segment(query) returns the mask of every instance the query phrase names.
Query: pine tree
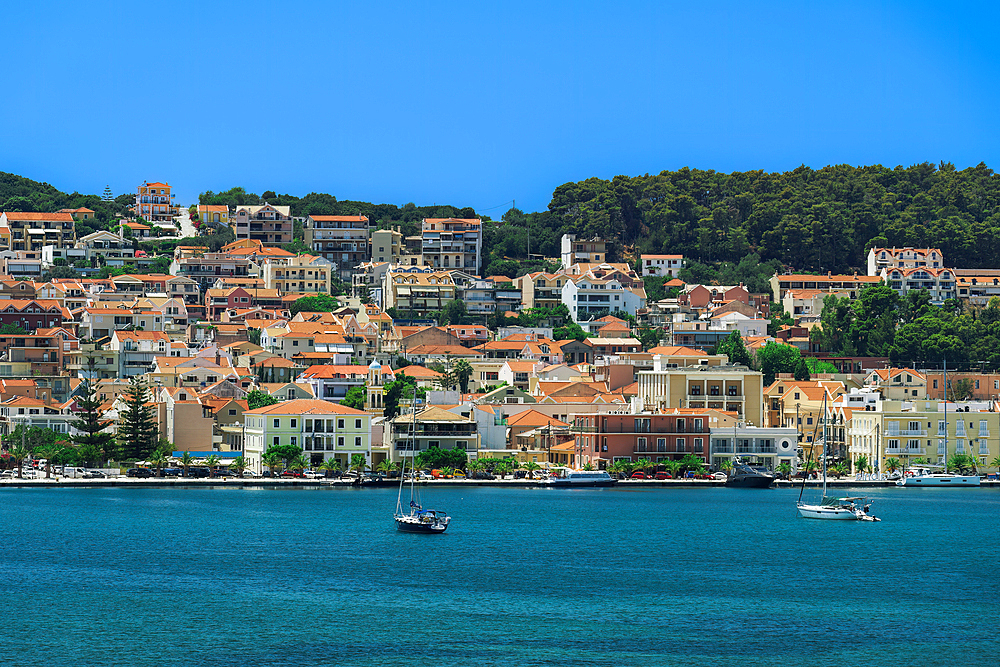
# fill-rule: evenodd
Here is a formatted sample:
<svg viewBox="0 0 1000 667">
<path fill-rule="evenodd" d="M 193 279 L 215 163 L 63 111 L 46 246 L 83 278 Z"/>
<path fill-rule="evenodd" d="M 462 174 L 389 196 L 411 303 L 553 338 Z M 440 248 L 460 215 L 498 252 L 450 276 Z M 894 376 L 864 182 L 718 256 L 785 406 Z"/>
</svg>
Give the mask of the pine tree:
<svg viewBox="0 0 1000 667">
<path fill-rule="evenodd" d="M 71 437 L 72 441 L 79 447 L 80 454 L 85 462 L 94 462 L 102 459 L 105 461 L 113 459 L 116 454 L 117 444 L 110 433 L 103 432 L 105 426 L 101 424 L 102 414 L 100 410 L 102 403 L 97 395 L 95 374 L 95 361 L 92 355 L 88 362 L 88 377 L 83 384 L 83 396 L 76 401 L 79 411 L 79 418 L 70 425 L 80 433 Z"/>
<path fill-rule="evenodd" d="M 146 405 L 148 398 L 148 389 L 145 383 L 137 376 L 131 379 L 129 388 L 126 392 L 126 408 L 119 418 L 118 436 L 123 455 L 126 460 L 139 460 L 144 459 L 156 448 L 158 441 L 158 431 L 154 418 L 152 408 Z"/>
</svg>

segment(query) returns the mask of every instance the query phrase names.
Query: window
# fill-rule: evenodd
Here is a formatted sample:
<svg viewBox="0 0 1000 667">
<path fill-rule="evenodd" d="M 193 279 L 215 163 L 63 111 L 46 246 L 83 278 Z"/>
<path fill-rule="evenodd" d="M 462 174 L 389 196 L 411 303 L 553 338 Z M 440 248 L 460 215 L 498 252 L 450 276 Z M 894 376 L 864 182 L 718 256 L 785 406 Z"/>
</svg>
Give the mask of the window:
<svg viewBox="0 0 1000 667">
<path fill-rule="evenodd" d="M 280 419 L 276 418 L 274 419 L 273 420 L 273 427 L 275 428 L 279 428 L 280 426 Z"/>
<path fill-rule="evenodd" d="M 666 438 L 657 438 L 657 452 L 666 452 Z"/>
<path fill-rule="evenodd" d="M 291 436 L 290 439 L 290 444 L 293 446 L 297 446 L 297 437 L 295 436 Z"/>
<path fill-rule="evenodd" d="M 686 451 L 686 438 L 677 438 L 676 443 L 676 452 L 682 452 Z"/>
<path fill-rule="evenodd" d="M 233 409 L 229 409 L 227 413 L 231 416 L 235 416 L 237 414 L 237 410 Z"/>
<path fill-rule="evenodd" d="M 273 443 L 271 443 L 275 446 L 277 446 L 280 444 L 280 440 L 279 436 L 274 436 L 273 439 Z"/>
<path fill-rule="evenodd" d="M 703 452 L 703 438 L 693 438 L 694 448 L 694 452 Z"/>
<path fill-rule="evenodd" d="M 355 428 L 358 429 L 362 428 L 362 420 L 359 418 L 355 420 Z"/>
<path fill-rule="evenodd" d="M 337 420 L 337 428 L 340 429 L 344 429 L 345 427 L 345 420 L 342 418 Z"/>
<path fill-rule="evenodd" d="M 647 447 L 647 439 L 644 437 L 638 437 L 637 440 L 637 450 L 640 452 L 645 452 Z"/>
<path fill-rule="evenodd" d="M 345 442 L 345 438 L 343 437 L 338 437 L 338 446 L 344 446 Z"/>
<path fill-rule="evenodd" d="M 295 429 L 293 428 L 297 428 L 297 419 L 294 419 L 294 418 L 290 420 L 290 428 Z"/>
</svg>

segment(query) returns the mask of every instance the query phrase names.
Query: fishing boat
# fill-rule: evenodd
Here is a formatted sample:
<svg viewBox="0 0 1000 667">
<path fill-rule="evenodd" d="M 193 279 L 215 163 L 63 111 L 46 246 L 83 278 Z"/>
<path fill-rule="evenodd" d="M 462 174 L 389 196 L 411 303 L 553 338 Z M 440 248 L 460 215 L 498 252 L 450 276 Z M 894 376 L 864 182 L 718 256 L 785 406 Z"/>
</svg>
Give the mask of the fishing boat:
<svg viewBox="0 0 1000 667">
<path fill-rule="evenodd" d="M 979 475 L 965 475 L 946 472 L 946 468 L 939 472 L 935 472 L 932 466 L 919 466 L 912 472 L 906 471 L 900 480 L 895 483 L 900 487 L 980 487 L 981 479 Z M 947 368 L 945 359 L 943 369 L 945 392 L 943 404 L 944 418 L 943 460 L 947 465 L 948 449 L 948 427 Z"/>
<path fill-rule="evenodd" d="M 601 470 L 588 471 L 584 470 L 577 470 L 565 467 L 554 467 L 547 476 L 537 482 L 539 486 L 566 488 L 593 487 L 605 487 L 613 485 L 618 481 L 611 477 L 607 471 Z"/>
<path fill-rule="evenodd" d="M 444 533 L 450 523 L 451 518 L 446 512 L 439 510 L 427 510 L 422 507 L 419 496 L 419 491 L 415 483 L 417 475 L 415 467 L 415 459 L 412 441 L 415 429 L 416 386 L 414 386 L 413 417 L 413 423 L 410 430 L 407 450 L 410 454 L 411 469 L 409 474 L 410 484 L 408 506 L 404 507 L 402 501 L 402 494 L 407 474 L 405 457 L 403 461 L 403 468 L 401 472 L 399 490 L 394 517 L 398 531 L 414 533 L 435 534 Z"/>
<path fill-rule="evenodd" d="M 833 497 L 827 496 L 827 427 L 826 396 L 824 396 L 823 407 L 823 434 L 822 438 L 823 478 L 823 492 L 821 502 L 817 504 L 802 503 L 802 494 L 806 485 L 804 476 L 797 507 L 799 514 L 804 518 L 829 520 L 872 521 L 881 521 L 870 514 L 871 500 L 861 497 Z"/>
</svg>

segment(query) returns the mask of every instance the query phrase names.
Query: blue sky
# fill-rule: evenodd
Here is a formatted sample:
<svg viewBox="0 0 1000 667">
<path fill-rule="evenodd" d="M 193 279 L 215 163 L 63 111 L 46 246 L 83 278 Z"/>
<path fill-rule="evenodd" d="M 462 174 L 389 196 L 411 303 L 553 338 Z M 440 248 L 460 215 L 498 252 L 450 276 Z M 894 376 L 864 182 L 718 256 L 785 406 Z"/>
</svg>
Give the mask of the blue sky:
<svg viewBox="0 0 1000 667">
<path fill-rule="evenodd" d="M 254 192 L 328 192 L 343 200 L 468 206 L 498 218 L 513 199 L 525 211 L 545 209 L 555 186 L 593 176 L 637 175 L 686 166 L 723 171 L 759 169 L 776 171 L 841 163 L 899 165 L 950 160 L 960 169 L 983 162 L 997 169 L 998 63 L 995 32 L 999 9 L 988 3 L 870 2 L 716 2 L 706 9 L 699 3 L 645 2 L 269 2 L 247 0 L 237 3 L 21 2 L 4 8 L 4 104 L 0 105 L 0 169 L 51 183 L 62 190 L 98 193 L 109 183 L 117 195 L 148 179 L 171 182 L 181 204 L 195 201 L 199 192 L 241 185 Z"/>
</svg>

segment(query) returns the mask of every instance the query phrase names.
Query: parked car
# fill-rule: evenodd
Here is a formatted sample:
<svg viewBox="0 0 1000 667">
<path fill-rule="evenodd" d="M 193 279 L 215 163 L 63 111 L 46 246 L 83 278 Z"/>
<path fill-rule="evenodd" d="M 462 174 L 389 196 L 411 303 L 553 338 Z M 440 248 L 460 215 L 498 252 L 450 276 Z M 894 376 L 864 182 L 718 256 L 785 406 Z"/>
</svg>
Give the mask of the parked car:
<svg viewBox="0 0 1000 667">
<path fill-rule="evenodd" d="M 152 477 L 152 472 L 147 468 L 143 468 L 131 468 L 127 470 L 126 475 L 127 477 L 138 478 L 148 478 Z"/>
<path fill-rule="evenodd" d="M 710 475 L 711 479 L 718 480 L 724 480 L 728 477 L 726 473 L 722 472 L 715 472 Z"/>
<path fill-rule="evenodd" d="M 657 480 L 663 480 L 672 479 L 672 475 L 668 472 L 660 471 L 655 474 L 654 478 Z"/>
<path fill-rule="evenodd" d="M 284 470 L 280 475 L 280 477 L 285 478 L 301 478 L 305 476 L 304 473 L 291 470 Z"/>
<path fill-rule="evenodd" d="M 474 472 L 471 477 L 474 479 L 489 480 L 493 480 L 497 478 L 493 473 L 485 472 Z"/>
<path fill-rule="evenodd" d="M 206 478 L 210 476 L 210 472 L 208 467 L 202 467 L 190 467 L 188 470 L 187 477 L 192 478 Z"/>
<path fill-rule="evenodd" d="M 640 471 L 636 471 L 631 474 L 631 479 L 635 479 L 642 480 L 649 479 L 645 472 Z"/>
<path fill-rule="evenodd" d="M 163 472 L 164 476 L 177 477 L 181 475 L 183 471 L 182 468 L 170 467 L 172 468 L 164 468 Z"/>
</svg>

